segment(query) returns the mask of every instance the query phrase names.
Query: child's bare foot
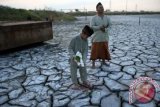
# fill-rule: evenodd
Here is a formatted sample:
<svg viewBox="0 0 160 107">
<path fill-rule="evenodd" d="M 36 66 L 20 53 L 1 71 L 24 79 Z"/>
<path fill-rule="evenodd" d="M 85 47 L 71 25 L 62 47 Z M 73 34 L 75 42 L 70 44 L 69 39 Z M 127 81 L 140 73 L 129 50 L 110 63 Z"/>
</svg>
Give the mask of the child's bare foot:
<svg viewBox="0 0 160 107">
<path fill-rule="evenodd" d="M 81 85 L 87 88 L 92 89 L 93 87 L 87 80 L 85 83 L 84 81 Z"/>
<path fill-rule="evenodd" d="M 80 89 L 84 90 L 83 89 L 85 90 L 87 88 L 80 86 L 82 85 L 77 84 L 73 84 L 71 87 L 72 89 L 77 90 L 82 90 Z"/>
<path fill-rule="evenodd" d="M 79 90 L 81 89 L 80 85 L 76 84 L 73 84 L 71 87 L 72 89 Z"/>
</svg>

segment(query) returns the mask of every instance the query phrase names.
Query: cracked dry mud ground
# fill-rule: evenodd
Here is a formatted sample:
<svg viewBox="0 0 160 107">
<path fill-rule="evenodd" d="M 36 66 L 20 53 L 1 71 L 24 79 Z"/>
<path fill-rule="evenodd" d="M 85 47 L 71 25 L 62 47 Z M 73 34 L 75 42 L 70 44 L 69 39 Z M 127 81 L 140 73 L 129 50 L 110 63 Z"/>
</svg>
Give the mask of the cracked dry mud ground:
<svg viewBox="0 0 160 107">
<path fill-rule="evenodd" d="M 54 39 L 42 45 L 19 51 L 0 55 L 0 107 L 158 107 L 158 101 L 160 101 L 160 90 L 157 90 L 155 98 L 150 102 L 146 104 L 139 104 L 135 103 L 130 106 L 128 102 L 129 92 L 129 86 L 133 80 L 141 76 L 147 76 L 153 78 L 160 85 L 160 20 L 160 15 L 152 15 L 150 16 L 141 16 L 141 23 L 139 26 L 138 22 L 139 16 L 111 16 L 112 26 L 109 33 L 110 33 L 110 51 L 112 59 L 109 66 L 103 65 L 101 67 L 99 62 L 96 62 L 96 69 L 91 69 L 91 61 L 89 60 L 87 61 L 87 65 L 88 79 L 95 87 L 91 90 L 74 90 L 71 88 L 72 84 L 70 74 L 68 59 L 68 52 L 66 48 L 68 44 L 72 37 L 76 35 L 81 29 L 84 24 L 88 24 L 90 22 L 82 19 L 78 21 L 69 23 L 61 23 L 53 25 Z M 88 58 L 89 59 L 90 55 L 90 51 L 89 49 Z M 56 42 L 61 44 L 57 46 Z"/>
</svg>

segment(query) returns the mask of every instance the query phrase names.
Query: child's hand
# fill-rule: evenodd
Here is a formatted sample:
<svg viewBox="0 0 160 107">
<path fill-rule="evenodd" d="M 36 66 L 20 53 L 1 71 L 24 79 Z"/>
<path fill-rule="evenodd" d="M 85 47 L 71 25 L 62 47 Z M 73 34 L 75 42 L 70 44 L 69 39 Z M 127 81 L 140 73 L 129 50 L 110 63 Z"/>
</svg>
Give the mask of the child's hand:
<svg viewBox="0 0 160 107">
<path fill-rule="evenodd" d="M 76 60 L 76 56 L 73 56 L 72 60 L 76 62 L 78 62 Z"/>
<path fill-rule="evenodd" d="M 80 62 L 81 58 L 78 56 L 76 56 L 75 59 L 77 62 Z"/>
<path fill-rule="evenodd" d="M 72 60 L 78 65 L 79 62 L 76 60 L 76 56 L 74 56 Z"/>
</svg>

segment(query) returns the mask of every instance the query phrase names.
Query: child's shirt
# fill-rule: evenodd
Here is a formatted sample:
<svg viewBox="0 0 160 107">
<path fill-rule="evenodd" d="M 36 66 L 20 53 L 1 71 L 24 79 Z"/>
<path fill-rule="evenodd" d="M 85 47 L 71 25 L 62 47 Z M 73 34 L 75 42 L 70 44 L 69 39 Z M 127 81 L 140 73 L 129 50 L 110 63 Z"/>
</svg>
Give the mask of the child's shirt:
<svg viewBox="0 0 160 107">
<path fill-rule="evenodd" d="M 79 34 L 78 36 L 74 37 L 71 41 L 68 48 L 69 54 L 72 59 L 76 54 L 78 51 L 82 54 L 82 58 L 84 62 L 85 63 L 87 59 L 88 49 L 88 40 L 83 40 Z"/>
</svg>

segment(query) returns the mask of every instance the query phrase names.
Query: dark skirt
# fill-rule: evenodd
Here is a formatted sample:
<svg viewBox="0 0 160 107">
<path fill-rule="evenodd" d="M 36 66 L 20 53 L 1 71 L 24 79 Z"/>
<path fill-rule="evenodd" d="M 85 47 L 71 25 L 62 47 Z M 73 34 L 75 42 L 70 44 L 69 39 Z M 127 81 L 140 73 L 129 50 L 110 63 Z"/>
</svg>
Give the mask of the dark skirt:
<svg viewBox="0 0 160 107">
<path fill-rule="evenodd" d="M 91 52 L 91 56 L 90 60 L 102 59 L 103 60 L 111 60 L 111 59 L 108 46 L 108 42 L 94 42 L 92 43 Z"/>
</svg>

